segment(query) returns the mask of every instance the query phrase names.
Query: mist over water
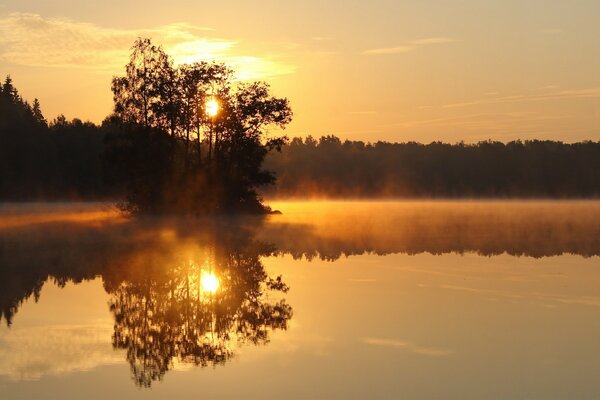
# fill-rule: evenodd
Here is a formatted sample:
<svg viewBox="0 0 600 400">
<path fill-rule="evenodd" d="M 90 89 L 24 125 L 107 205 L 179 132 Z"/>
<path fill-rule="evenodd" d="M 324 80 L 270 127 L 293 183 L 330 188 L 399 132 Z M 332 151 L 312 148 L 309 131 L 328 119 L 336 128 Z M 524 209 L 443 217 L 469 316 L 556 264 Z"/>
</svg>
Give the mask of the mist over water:
<svg viewBox="0 0 600 400">
<path fill-rule="evenodd" d="M 0 387 L 13 397 L 37 398 L 40 391 L 61 398 L 160 398 L 165 391 L 183 398 L 195 398 L 200 385 L 205 396 L 280 398 L 360 398 L 407 394 L 411 398 L 518 398 L 532 394 L 534 398 L 592 398 L 600 394 L 593 372 L 597 370 L 600 303 L 597 288 L 600 283 L 600 201 L 279 201 L 268 204 L 283 213 L 266 216 L 188 219 L 163 217 L 127 218 L 108 203 L 3 204 L 0 208 Z M 426 382 L 432 375 L 439 380 L 434 388 Z M 268 375 L 270 391 L 260 383 Z M 314 382 L 300 387 L 297 381 Z"/>
<path fill-rule="evenodd" d="M 167 217 L 128 218 L 109 203 L 59 203 L 5 204 L 0 206 L 0 235 L 6 252 L 13 248 L 8 243 L 38 245 L 77 252 L 80 246 L 92 241 L 98 245 L 84 251 L 104 251 L 105 246 L 122 246 L 125 242 L 135 247 L 184 245 L 187 241 L 202 241 L 220 232 L 242 229 L 261 240 L 274 245 L 278 252 L 335 259 L 342 255 L 405 253 L 412 254 L 424 252 L 435 254 L 472 252 L 484 255 L 507 254 L 539 257 L 572 254 L 588 257 L 600 254 L 600 201 L 274 201 L 269 206 L 283 213 L 262 217 L 231 217 L 195 219 Z M 56 241 L 53 246 L 48 246 L 47 240 Z"/>
<path fill-rule="evenodd" d="M 293 254 L 317 255 L 334 259 L 342 255 L 373 253 L 381 255 L 396 253 L 416 254 L 425 252 L 435 254 L 472 252 L 484 255 L 510 254 L 537 257 L 558 255 L 567 253 L 587 256 L 600 255 L 600 202 L 594 201 L 326 201 L 304 202 L 292 202 L 272 203 L 273 208 L 285 210 L 282 215 L 271 218 L 267 233 L 277 240 L 278 247 Z"/>
</svg>

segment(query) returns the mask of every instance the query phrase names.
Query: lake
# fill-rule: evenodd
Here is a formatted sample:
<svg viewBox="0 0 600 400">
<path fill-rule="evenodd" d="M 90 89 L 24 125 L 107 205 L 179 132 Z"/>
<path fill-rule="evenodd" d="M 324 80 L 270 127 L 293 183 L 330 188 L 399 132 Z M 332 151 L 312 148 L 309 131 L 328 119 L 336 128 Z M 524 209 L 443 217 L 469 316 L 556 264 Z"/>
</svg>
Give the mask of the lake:
<svg viewBox="0 0 600 400">
<path fill-rule="evenodd" d="M 600 391 L 600 201 L 279 201 L 269 204 L 283 213 L 262 218 L 178 219 L 174 217 L 127 219 L 108 204 L 0 204 L 0 398 L 5 399 L 238 399 L 599 399 Z"/>
</svg>

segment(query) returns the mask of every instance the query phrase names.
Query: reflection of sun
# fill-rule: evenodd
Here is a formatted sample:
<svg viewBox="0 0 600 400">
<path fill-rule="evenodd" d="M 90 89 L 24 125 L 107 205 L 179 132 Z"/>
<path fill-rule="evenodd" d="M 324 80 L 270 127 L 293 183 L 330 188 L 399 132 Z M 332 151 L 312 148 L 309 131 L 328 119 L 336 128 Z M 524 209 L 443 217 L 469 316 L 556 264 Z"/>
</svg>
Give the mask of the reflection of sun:
<svg viewBox="0 0 600 400">
<path fill-rule="evenodd" d="M 219 286 L 219 281 L 217 277 L 214 273 L 211 272 L 207 272 L 203 271 L 201 275 L 200 283 L 203 290 L 210 293 L 216 293 L 217 290 Z"/>
<path fill-rule="evenodd" d="M 205 106 L 206 112 L 210 117 L 212 117 L 216 116 L 219 110 L 219 105 L 217 101 L 213 98 L 211 98 L 206 102 Z"/>
</svg>

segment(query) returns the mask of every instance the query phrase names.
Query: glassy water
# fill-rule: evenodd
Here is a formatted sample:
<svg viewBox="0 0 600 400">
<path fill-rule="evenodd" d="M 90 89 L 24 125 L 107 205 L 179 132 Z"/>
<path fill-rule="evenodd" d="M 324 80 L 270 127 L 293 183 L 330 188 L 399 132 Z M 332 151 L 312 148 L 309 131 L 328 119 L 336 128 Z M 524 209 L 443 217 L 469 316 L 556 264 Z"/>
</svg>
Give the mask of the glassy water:
<svg viewBox="0 0 600 400">
<path fill-rule="evenodd" d="M 104 204 L 0 205 L 0 399 L 272 398 L 313 399 L 600 399 L 600 202 L 279 202 L 271 205 L 283 213 L 263 219 L 184 220 L 172 218 L 128 220 Z"/>
</svg>

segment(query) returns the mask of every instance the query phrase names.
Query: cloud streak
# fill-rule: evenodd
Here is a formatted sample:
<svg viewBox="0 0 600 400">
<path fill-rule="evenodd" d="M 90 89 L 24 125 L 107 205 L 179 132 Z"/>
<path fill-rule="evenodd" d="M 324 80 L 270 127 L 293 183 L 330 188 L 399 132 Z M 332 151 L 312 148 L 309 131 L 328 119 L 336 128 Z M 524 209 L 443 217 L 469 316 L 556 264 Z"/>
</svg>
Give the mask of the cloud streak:
<svg viewBox="0 0 600 400">
<path fill-rule="evenodd" d="M 288 74 L 295 72 L 295 66 L 281 62 L 274 58 L 235 53 L 240 42 L 235 40 L 212 37 L 214 29 L 183 23 L 174 23 L 146 29 L 114 29 L 63 18 L 47 18 L 37 14 L 25 13 L 12 13 L 0 17 L 0 61 L 13 64 L 40 67 L 80 68 L 103 72 L 117 73 L 127 61 L 130 47 L 137 37 L 150 37 L 158 44 L 162 45 L 173 58 L 176 64 L 207 60 L 214 60 L 224 62 L 238 69 L 240 79 L 259 79 Z"/>
<path fill-rule="evenodd" d="M 446 108 L 453 108 L 474 106 L 490 104 L 528 102 L 566 99 L 589 98 L 596 98 L 600 97 L 600 87 L 592 87 L 594 88 L 574 89 L 563 90 L 532 94 L 521 94 L 499 97 L 485 98 L 466 102 L 447 104 L 441 107 Z"/>
<path fill-rule="evenodd" d="M 365 50 L 362 54 L 367 55 L 387 55 L 404 53 L 416 50 L 421 47 L 432 45 L 442 44 L 446 44 L 456 42 L 456 40 L 452 38 L 444 37 L 432 37 L 430 38 L 426 38 L 414 40 L 407 43 L 408 44 L 394 46 L 377 48 Z"/>
<path fill-rule="evenodd" d="M 363 52 L 363 54 L 368 55 L 379 55 L 396 54 L 408 52 L 415 50 L 415 46 L 402 45 L 404 46 L 387 47 L 385 48 L 380 48 L 370 49 Z"/>
<path fill-rule="evenodd" d="M 431 38 L 427 38 L 415 40 L 411 42 L 414 45 L 421 46 L 425 45 L 442 44 L 454 43 L 456 40 L 452 38 L 444 37 L 433 37 Z"/>
</svg>

